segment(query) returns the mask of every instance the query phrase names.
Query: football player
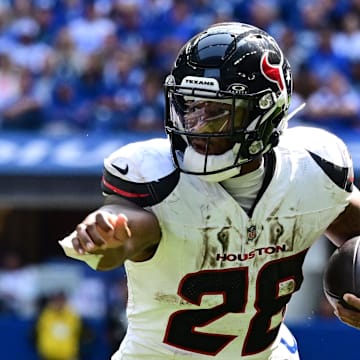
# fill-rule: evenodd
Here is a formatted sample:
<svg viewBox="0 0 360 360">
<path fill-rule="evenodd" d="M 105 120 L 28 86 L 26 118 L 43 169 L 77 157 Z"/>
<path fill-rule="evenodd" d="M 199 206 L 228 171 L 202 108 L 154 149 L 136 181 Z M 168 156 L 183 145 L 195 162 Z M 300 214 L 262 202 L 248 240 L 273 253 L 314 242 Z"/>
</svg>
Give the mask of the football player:
<svg viewBox="0 0 360 360">
<path fill-rule="evenodd" d="M 168 137 L 127 144 L 105 159 L 102 183 L 105 200 L 104 206 L 89 214 L 61 243 L 67 255 L 85 261 L 94 269 L 103 270 L 125 265 L 128 284 L 128 331 L 112 360 L 149 359 L 205 359 L 292 360 L 299 359 L 296 341 L 284 323 L 286 307 L 293 293 L 300 289 L 303 278 L 302 267 L 307 251 L 324 232 L 337 246 L 360 233 L 360 195 L 353 183 L 354 179 L 352 163 L 346 147 L 340 139 L 324 130 L 302 127 L 287 129 L 288 112 L 292 91 L 292 76 L 290 67 L 276 41 L 261 29 L 243 23 L 223 23 L 213 25 L 190 40 L 183 46 L 165 83 L 166 119 L 164 124 Z M 360 326 L 360 314 L 339 306 L 336 311 L 340 318 L 352 326 Z M 360 310 L 360 299 L 346 293 L 345 300 Z"/>
</svg>

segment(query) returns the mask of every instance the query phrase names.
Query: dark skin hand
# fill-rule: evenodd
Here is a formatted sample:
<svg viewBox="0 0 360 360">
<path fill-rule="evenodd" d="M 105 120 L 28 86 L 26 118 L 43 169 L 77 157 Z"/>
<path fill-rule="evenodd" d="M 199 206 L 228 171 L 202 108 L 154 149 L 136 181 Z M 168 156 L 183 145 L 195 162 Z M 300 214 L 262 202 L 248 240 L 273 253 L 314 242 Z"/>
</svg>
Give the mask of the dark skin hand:
<svg viewBox="0 0 360 360">
<path fill-rule="evenodd" d="M 352 327 L 359 328 L 360 328 L 360 312 L 355 312 L 357 311 L 350 310 L 344 307 L 339 303 L 337 303 L 335 311 L 334 309 L 334 314 L 344 323 Z M 355 295 L 351 294 L 347 293 L 349 294 L 344 294 L 344 295 L 343 299 L 350 305 L 355 308 L 360 310 L 360 298 L 356 297 Z"/>
<path fill-rule="evenodd" d="M 80 254 L 84 254 L 85 252 L 104 255 L 98 267 L 98 270 L 106 270 L 115 268 L 122 265 L 127 258 L 133 261 L 143 261 L 148 259 L 154 254 L 161 237 L 161 232 L 160 227 L 156 218 L 153 214 L 123 199 L 116 196 L 107 197 L 105 205 L 87 216 L 82 223 L 77 226 L 72 242 L 74 249 Z"/>
</svg>

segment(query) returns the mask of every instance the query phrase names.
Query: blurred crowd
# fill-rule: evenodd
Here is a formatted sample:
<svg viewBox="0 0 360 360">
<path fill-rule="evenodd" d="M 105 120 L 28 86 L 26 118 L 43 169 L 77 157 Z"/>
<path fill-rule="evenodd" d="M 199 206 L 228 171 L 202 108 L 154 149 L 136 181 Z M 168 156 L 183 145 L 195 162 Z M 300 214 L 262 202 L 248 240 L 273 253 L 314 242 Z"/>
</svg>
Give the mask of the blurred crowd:
<svg viewBox="0 0 360 360">
<path fill-rule="evenodd" d="M 301 116 L 302 121 L 327 127 L 353 129 L 360 129 L 360 0 L 231 0 L 225 1 L 207 0 L 0 0 L 0 129 L 35 131 L 47 133 L 108 132 L 129 130 L 145 131 L 162 129 L 163 119 L 163 102 L 162 83 L 181 45 L 192 36 L 212 23 L 232 20 L 250 23 L 266 30 L 277 39 L 292 64 L 295 83 L 293 108 L 306 101 L 307 105 Z"/>
<path fill-rule="evenodd" d="M 308 104 L 298 117 L 300 122 L 329 128 L 335 132 L 345 130 L 360 131 L 360 0 L 74 0 L 0 0 L 0 131 L 29 131 L 48 134 L 104 133 L 128 131 L 157 131 L 163 128 L 164 105 L 162 84 L 180 48 L 189 38 L 213 23 L 225 21 L 238 21 L 250 23 L 267 31 L 277 39 L 292 66 L 295 87 L 291 109 Z M 97 273 L 80 263 L 53 262 L 24 266 L 16 253 L 3 254 L 0 265 L 0 314 L 12 314 L 26 318 L 41 318 L 42 311 L 47 309 L 46 305 L 52 302 L 69 305 L 82 320 L 91 318 L 107 322 L 110 346 L 117 346 L 124 333 L 126 320 L 125 316 L 126 288 L 123 270 L 106 273 Z M 320 308 L 325 302 L 320 304 L 319 313 L 328 314 L 328 308 Z"/>
<path fill-rule="evenodd" d="M 26 321 L 32 324 L 26 335 L 25 343 L 38 354 L 37 360 L 63 360 L 98 359 L 95 354 L 89 355 L 89 351 L 93 351 L 95 347 L 104 346 L 102 351 L 115 352 L 125 333 L 127 324 L 126 316 L 127 288 L 125 272 L 123 267 L 107 272 L 96 272 L 80 261 L 70 263 L 62 257 L 56 257 L 40 263 L 26 263 L 19 252 L 9 250 L 2 253 L 0 257 L 0 320 L 11 318 L 13 322 L 18 322 L 19 330 L 21 321 Z"/>
</svg>

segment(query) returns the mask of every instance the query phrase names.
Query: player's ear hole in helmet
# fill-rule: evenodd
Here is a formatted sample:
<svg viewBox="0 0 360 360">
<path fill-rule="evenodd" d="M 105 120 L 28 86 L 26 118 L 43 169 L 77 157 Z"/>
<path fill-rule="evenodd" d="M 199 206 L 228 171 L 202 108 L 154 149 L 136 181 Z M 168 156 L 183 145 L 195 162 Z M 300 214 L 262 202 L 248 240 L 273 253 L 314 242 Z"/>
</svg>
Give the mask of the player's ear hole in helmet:
<svg viewBox="0 0 360 360">
<path fill-rule="evenodd" d="M 165 80 L 166 117 L 165 127 L 171 141 L 173 158 L 176 165 L 183 172 L 202 176 L 207 181 L 221 181 L 239 173 L 241 165 L 257 158 L 277 145 L 280 132 L 286 125 L 289 103 L 292 92 L 292 76 L 289 64 L 275 40 L 267 33 L 253 26 L 240 23 L 223 23 L 214 25 L 190 39 L 180 50 L 172 70 Z"/>
</svg>

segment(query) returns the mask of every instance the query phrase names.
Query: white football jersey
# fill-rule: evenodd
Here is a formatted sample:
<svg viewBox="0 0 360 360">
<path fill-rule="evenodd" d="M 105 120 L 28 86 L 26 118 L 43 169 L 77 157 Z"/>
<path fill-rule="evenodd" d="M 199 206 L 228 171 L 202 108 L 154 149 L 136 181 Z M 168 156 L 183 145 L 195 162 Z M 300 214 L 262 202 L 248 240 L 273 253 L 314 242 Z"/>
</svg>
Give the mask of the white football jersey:
<svg viewBox="0 0 360 360">
<path fill-rule="evenodd" d="M 162 232 L 162 238 L 155 254 L 151 259 L 143 262 L 125 261 L 128 279 L 129 297 L 127 310 L 129 327 L 125 338 L 113 359 L 249 359 L 272 359 L 280 343 L 279 330 L 283 321 L 286 307 L 293 293 L 299 289 L 303 279 L 302 266 L 307 250 L 324 232 L 329 225 L 346 207 L 352 189 L 353 173 L 351 159 L 344 144 L 339 139 L 323 130 L 300 127 L 286 130 L 278 146 L 265 156 L 265 177 L 264 184 L 250 212 L 245 212 L 220 184 L 205 182 L 195 176 L 180 173 L 173 165 L 168 139 L 156 139 L 127 145 L 106 158 L 103 182 L 104 193 L 122 196 L 153 212 L 158 218 Z"/>
</svg>

